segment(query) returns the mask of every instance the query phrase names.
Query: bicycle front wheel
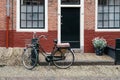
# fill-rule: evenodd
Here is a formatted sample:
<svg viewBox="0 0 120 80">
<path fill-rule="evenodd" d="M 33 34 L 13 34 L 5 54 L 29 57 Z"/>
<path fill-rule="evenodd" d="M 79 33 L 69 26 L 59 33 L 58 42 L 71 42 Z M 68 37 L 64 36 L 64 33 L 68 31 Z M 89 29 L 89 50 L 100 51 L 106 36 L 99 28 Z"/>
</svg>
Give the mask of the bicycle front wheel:
<svg viewBox="0 0 120 80">
<path fill-rule="evenodd" d="M 74 61 L 74 53 L 70 50 L 72 49 L 62 49 L 59 51 L 55 52 L 53 56 L 55 56 L 53 58 L 53 62 L 56 67 L 63 69 L 69 68 L 73 63 Z"/>
<path fill-rule="evenodd" d="M 36 49 L 35 49 L 32 47 L 27 47 L 24 51 L 22 55 L 22 62 L 25 68 L 30 70 L 34 68 L 37 64 L 37 53 Z"/>
</svg>

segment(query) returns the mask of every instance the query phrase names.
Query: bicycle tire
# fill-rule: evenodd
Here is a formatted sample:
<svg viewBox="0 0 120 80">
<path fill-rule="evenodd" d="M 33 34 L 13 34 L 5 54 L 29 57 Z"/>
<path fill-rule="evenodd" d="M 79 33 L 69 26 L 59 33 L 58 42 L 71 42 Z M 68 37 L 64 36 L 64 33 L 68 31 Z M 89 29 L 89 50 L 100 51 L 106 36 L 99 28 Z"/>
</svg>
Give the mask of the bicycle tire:
<svg viewBox="0 0 120 80">
<path fill-rule="evenodd" d="M 22 55 L 22 62 L 24 66 L 26 69 L 31 70 L 37 65 L 37 59 L 38 61 L 37 57 L 38 59 L 37 54 L 36 48 L 35 50 L 33 47 L 27 47 L 24 51 Z"/>
<path fill-rule="evenodd" d="M 56 51 L 53 55 L 53 64 L 57 67 L 61 69 L 65 69 L 68 68 L 73 64 L 74 60 L 74 53 L 70 50 L 72 49 L 66 49 L 66 51 L 65 52 L 60 50 L 61 51 Z M 54 60 L 55 58 L 55 56 L 63 56 L 63 59 L 61 60 Z"/>
</svg>

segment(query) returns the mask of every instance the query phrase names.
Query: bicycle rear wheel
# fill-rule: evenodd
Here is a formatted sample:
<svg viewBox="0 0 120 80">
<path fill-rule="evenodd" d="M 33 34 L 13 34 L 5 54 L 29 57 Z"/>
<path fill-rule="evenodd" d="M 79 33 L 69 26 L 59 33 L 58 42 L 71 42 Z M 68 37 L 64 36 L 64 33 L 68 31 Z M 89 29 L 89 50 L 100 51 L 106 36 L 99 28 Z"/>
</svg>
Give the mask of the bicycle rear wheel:
<svg viewBox="0 0 120 80">
<path fill-rule="evenodd" d="M 34 68 L 37 64 L 37 53 L 36 49 L 35 49 L 32 47 L 27 47 L 24 51 L 22 57 L 22 62 L 25 68 L 30 70 Z"/>
<path fill-rule="evenodd" d="M 60 51 L 55 52 L 53 56 L 55 56 L 53 58 L 53 62 L 56 67 L 63 69 L 69 68 L 73 63 L 74 61 L 74 53 L 69 49 L 63 49 L 65 50 L 61 49 Z"/>
</svg>

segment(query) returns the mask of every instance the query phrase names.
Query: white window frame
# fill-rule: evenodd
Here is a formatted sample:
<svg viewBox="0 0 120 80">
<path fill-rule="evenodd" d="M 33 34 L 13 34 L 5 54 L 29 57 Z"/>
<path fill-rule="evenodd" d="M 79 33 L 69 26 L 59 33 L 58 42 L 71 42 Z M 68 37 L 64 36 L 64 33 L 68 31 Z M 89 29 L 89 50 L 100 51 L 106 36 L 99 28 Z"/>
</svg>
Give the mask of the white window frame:
<svg viewBox="0 0 120 80">
<path fill-rule="evenodd" d="M 97 27 L 98 21 L 98 0 L 94 0 L 96 1 L 95 4 L 96 2 L 95 13 L 95 31 L 98 32 L 98 31 L 101 32 L 116 32 L 120 31 L 120 29 L 98 29 L 98 25 Z"/>
<path fill-rule="evenodd" d="M 17 15 L 16 20 L 16 28 L 17 32 L 48 32 L 48 0 L 45 0 L 45 28 L 43 29 L 21 29 L 20 26 L 20 0 L 16 0 L 17 5 L 16 3 L 16 10 L 17 8 L 16 13 L 16 17 Z"/>
</svg>

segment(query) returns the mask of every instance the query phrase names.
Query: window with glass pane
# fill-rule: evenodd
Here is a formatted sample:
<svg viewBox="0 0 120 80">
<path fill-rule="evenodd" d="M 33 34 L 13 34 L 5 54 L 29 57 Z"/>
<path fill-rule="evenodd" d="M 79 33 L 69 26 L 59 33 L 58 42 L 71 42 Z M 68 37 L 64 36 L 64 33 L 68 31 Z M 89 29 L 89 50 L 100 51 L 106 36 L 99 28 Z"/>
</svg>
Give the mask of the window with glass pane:
<svg viewBox="0 0 120 80">
<path fill-rule="evenodd" d="M 120 0 L 98 0 L 98 25 L 97 23 L 98 29 L 120 29 Z"/>
<path fill-rule="evenodd" d="M 80 4 L 80 0 L 61 0 L 61 4 L 70 4 L 68 5 L 73 4 Z"/>
<path fill-rule="evenodd" d="M 20 0 L 21 3 L 20 8 L 20 28 L 28 29 L 26 28 L 34 29 L 38 29 L 36 28 L 41 29 L 39 28 L 44 29 L 45 25 L 45 12 L 44 7 L 45 9 L 45 5 L 44 1 L 46 0 Z"/>
</svg>

